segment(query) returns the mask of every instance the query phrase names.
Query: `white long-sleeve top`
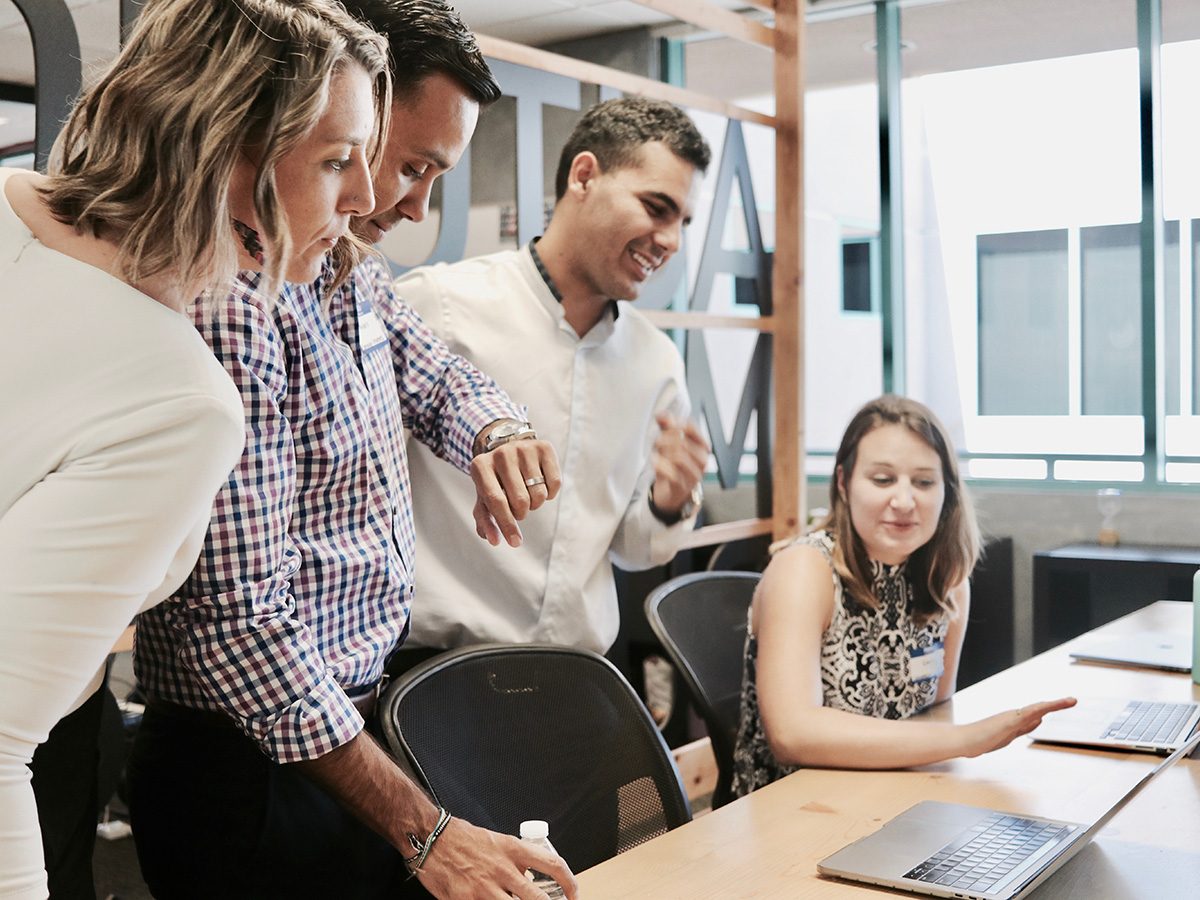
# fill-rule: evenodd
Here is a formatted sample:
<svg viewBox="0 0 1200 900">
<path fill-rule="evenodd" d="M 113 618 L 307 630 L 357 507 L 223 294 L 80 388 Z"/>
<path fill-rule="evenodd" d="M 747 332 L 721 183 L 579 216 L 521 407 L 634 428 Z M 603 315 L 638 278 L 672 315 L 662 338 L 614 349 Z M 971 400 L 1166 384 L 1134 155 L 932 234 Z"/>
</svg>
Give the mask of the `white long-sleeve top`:
<svg viewBox="0 0 1200 900">
<path fill-rule="evenodd" d="M 576 334 L 526 248 L 413 271 L 396 281 L 397 298 L 410 304 L 449 346 L 496 380 L 517 403 L 524 404 L 539 436 L 555 446 L 564 478 L 560 495 L 522 521 L 523 545 L 492 547 L 476 535 L 470 513 L 475 499 L 473 483 L 414 441 L 408 441 L 417 537 L 416 585 L 409 645 L 448 648 L 474 643 L 546 641 L 605 652 L 618 635 L 619 615 L 611 563 L 635 570 L 669 562 L 694 524 L 694 517 L 668 527 L 652 515 L 647 496 L 653 478 L 652 449 L 659 430 L 654 417 L 662 410 L 682 418 L 688 411 L 682 358 L 670 340 L 627 302 L 615 305 L 582 339 Z"/>
<path fill-rule="evenodd" d="M 48 896 L 37 813 L 27 763 L 55 723 L 89 695 L 111 645 L 137 612 L 166 597 L 190 573 L 207 529 L 212 501 L 240 454 L 244 439 L 243 414 L 238 392 L 187 319 L 102 271 L 42 245 L 13 212 L 3 186 L 16 169 L 0 172 L 0 897 L 39 900 Z"/>
</svg>

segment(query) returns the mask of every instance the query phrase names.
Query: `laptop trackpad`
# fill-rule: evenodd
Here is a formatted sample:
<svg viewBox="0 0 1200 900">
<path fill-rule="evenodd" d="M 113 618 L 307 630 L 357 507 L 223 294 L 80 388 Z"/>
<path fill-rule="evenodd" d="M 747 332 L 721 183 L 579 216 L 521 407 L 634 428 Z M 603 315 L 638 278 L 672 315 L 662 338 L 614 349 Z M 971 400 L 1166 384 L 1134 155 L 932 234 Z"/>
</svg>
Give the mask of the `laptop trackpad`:
<svg viewBox="0 0 1200 900">
<path fill-rule="evenodd" d="M 1029 735 L 1033 740 L 1056 741 L 1096 741 L 1102 739 L 1111 724 L 1128 707 L 1128 701 L 1108 698 L 1081 698 L 1076 707 L 1053 713 L 1045 718 L 1041 726 Z"/>
<path fill-rule="evenodd" d="M 876 832 L 855 842 L 821 861 L 817 870 L 829 874 L 865 875 L 897 878 L 935 853 L 967 829 L 992 817 L 994 813 L 990 810 L 933 801 L 924 801 L 897 816 Z"/>
</svg>

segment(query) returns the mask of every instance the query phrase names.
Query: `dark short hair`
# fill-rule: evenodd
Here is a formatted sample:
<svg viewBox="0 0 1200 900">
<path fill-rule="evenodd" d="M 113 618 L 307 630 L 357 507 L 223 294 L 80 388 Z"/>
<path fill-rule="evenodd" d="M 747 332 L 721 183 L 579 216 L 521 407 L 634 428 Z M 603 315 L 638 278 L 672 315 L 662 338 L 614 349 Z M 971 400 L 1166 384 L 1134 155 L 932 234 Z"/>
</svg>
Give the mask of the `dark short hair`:
<svg viewBox="0 0 1200 900">
<path fill-rule="evenodd" d="M 458 81 L 470 97 L 483 107 L 500 99 L 501 90 L 484 58 L 472 33 L 455 10 L 442 0 L 342 0 L 348 11 L 371 26 L 387 39 L 389 45 L 394 99 L 400 103 L 429 75 L 440 72 Z"/>
<path fill-rule="evenodd" d="M 605 101 L 590 108 L 579 121 L 566 142 L 560 158 L 555 181 L 556 201 L 565 195 L 571 164 L 581 152 L 590 152 L 595 155 L 603 172 L 634 164 L 638 149 L 645 144 L 657 141 L 663 143 L 676 155 L 702 172 L 706 171 L 711 159 L 710 148 L 690 118 L 681 110 L 667 102 L 640 97 L 631 97 Z"/>
</svg>

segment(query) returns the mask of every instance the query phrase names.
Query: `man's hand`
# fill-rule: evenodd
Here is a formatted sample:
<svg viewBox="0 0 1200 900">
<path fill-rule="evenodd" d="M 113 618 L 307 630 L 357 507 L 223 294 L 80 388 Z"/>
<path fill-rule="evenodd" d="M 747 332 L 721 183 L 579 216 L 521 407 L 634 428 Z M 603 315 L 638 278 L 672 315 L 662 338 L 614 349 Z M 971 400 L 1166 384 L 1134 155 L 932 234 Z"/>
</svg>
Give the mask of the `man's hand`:
<svg viewBox="0 0 1200 900">
<path fill-rule="evenodd" d="M 656 441 L 652 459 L 655 475 L 651 490 L 653 506 L 662 513 L 675 515 L 690 497 L 703 476 L 710 450 L 708 443 L 692 420 L 678 420 L 665 412 L 660 412 L 655 418 L 661 430 Z"/>
<path fill-rule="evenodd" d="M 558 494 L 561 484 L 561 475 L 556 453 L 552 445 L 545 441 L 534 439 L 521 439 L 511 441 L 473 458 L 470 471 L 477 491 L 477 498 L 473 512 L 477 534 L 494 546 L 498 546 L 502 537 L 511 547 L 519 547 L 522 537 L 518 522 Z"/>
<path fill-rule="evenodd" d="M 418 875 L 423 887 L 440 900 L 500 900 L 510 894 L 522 900 L 547 900 L 546 895 L 525 878 L 525 870 L 531 868 L 551 876 L 564 890 L 569 900 L 575 900 L 578 895 L 575 879 L 564 861 L 558 856 L 513 837 L 485 830 L 455 818 L 437 840 Z"/>
<path fill-rule="evenodd" d="M 434 844 L 418 876 L 426 888 L 440 900 L 507 900 L 512 893 L 522 900 L 547 900 L 546 896 L 524 877 L 525 870 L 531 867 L 552 876 L 573 900 L 578 896 L 574 878 L 563 860 L 517 838 L 484 830 L 458 818 L 451 820 Z M 438 819 L 437 809 L 421 789 L 405 775 L 367 732 L 363 733 L 321 757 L 289 764 L 309 778 L 407 857 L 413 854 L 407 835 L 416 834 L 423 841 Z"/>
</svg>

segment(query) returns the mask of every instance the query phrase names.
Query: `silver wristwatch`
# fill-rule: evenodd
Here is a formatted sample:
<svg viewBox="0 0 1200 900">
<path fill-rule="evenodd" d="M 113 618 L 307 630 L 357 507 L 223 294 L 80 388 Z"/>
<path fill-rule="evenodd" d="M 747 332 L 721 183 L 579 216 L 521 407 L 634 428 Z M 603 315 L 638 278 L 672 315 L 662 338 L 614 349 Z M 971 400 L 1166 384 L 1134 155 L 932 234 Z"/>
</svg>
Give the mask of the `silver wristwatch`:
<svg viewBox="0 0 1200 900">
<path fill-rule="evenodd" d="M 510 420 L 493 427 L 485 439 L 481 452 L 489 452 L 500 446 L 516 440 L 529 439 L 536 439 L 537 435 L 530 423 Z"/>
</svg>

